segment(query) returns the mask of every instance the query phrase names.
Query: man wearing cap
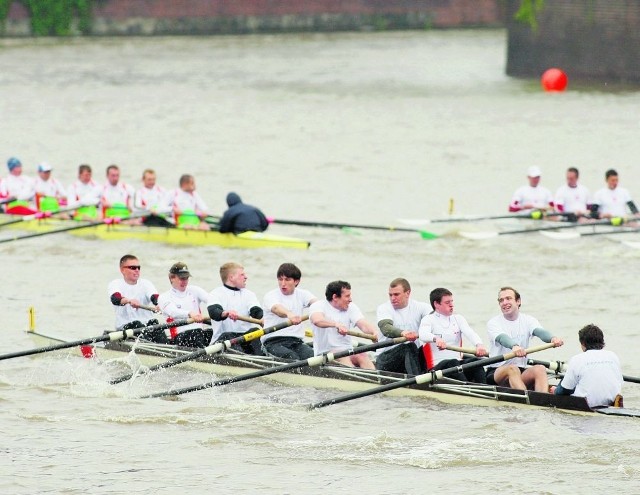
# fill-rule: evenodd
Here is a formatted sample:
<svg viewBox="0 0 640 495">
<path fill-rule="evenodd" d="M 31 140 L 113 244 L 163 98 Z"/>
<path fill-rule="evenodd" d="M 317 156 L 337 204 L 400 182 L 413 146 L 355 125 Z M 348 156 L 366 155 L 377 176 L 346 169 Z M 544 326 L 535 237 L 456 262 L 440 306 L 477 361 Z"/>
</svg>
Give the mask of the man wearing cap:
<svg viewBox="0 0 640 495">
<path fill-rule="evenodd" d="M 38 165 L 37 171 L 39 176 L 35 179 L 35 192 L 36 204 L 39 211 L 50 211 L 54 212 L 59 210 L 60 204 L 66 202 L 66 193 L 64 188 L 60 182 L 51 176 L 52 168 L 48 163 L 43 162 Z"/>
<path fill-rule="evenodd" d="M 81 164 L 78 168 L 78 179 L 71 184 L 68 190 L 68 207 L 77 208 L 76 215 L 76 219 L 96 219 L 98 215 L 97 205 L 99 204 L 102 191 L 102 186 L 92 179 L 92 169 L 90 165 L 86 164 Z"/>
<path fill-rule="evenodd" d="M 528 212 L 534 210 L 546 210 L 553 207 L 553 198 L 551 192 L 546 188 L 540 185 L 541 169 L 536 166 L 530 166 L 527 171 L 527 175 L 529 184 L 521 187 L 516 190 L 512 198 L 509 208 L 509 212 Z"/>
<path fill-rule="evenodd" d="M 263 311 L 255 293 L 246 288 L 247 275 L 243 266 L 237 263 L 230 262 L 223 264 L 220 268 L 220 275 L 223 285 L 211 291 L 208 308 L 208 313 L 212 320 L 213 333 L 212 342 L 222 341 L 238 337 L 254 328 L 255 324 L 239 320 L 238 316 L 247 316 L 260 321 L 263 316 Z M 247 343 L 232 346 L 236 350 L 250 354 L 262 355 L 260 341 L 256 339 Z"/>
<path fill-rule="evenodd" d="M 199 306 L 208 302 L 209 296 L 205 290 L 197 286 L 189 285 L 190 272 L 186 264 L 178 261 L 169 269 L 169 279 L 171 286 L 170 290 L 160 295 L 158 299 L 158 305 L 163 314 L 167 317 L 167 322 L 182 319 L 193 319 L 196 323 L 177 327 L 171 329 L 172 344 L 187 347 L 206 347 L 211 339 L 211 330 L 204 330 L 202 324 L 205 318 Z"/>
<path fill-rule="evenodd" d="M 115 324 L 117 331 L 126 328 L 138 328 L 147 324 L 155 324 L 158 320 L 151 321 L 154 317 L 154 312 L 147 308 L 152 308 L 157 310 L 158 294 L 154 285 L 146 279 L 140 278 L 141 266 L 137 257 L 127 253 L 119 260 L 119 268 L 123 278 L 113 280 L 108 286 L 108 295 L 111 303 L 114 307 L 116 320 Z"/>
<path fill-rule="evenodd" d="M 32 203 L 35 194 L 34 183 L 33 179 L 22 174 L 22 165 L 19 159 L 12 157 L 7 162 L 9 174 L 2 183 L 2 190 L 0 193 L 5 199 L 14 199 L 6 205 L 6 212 L 11 214 L 26 215 L 35 213 L 34 205 Z"/>
</svg>

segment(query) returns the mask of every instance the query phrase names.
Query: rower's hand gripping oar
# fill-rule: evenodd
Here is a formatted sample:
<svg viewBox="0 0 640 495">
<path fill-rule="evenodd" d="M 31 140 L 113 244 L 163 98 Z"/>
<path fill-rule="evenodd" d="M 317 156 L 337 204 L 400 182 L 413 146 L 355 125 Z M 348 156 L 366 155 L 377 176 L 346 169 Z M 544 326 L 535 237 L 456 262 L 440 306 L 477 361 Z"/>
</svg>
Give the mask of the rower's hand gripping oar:
<svg viewBox="0 0 640 495">
<path fill-rule="evenodd" d="M 100 342 L 113 341 L 118 341 L 137 336 L 146 332 L 150 332 L 193 323 L 192 319 L 173 321 L 169 324 L 165 323 L 132 329 L 114 331 L 95 337 L 74 341 L 23 351 L 0 355 L 0 360 L 2 360 L 48 352 L 79 346 L 90 345 Z"/>
<path fill-rule="evenodd" d="M 362 346 L 352 349 L 333 353 L 329 352 L 306 359 L 273 367 L 238 376 L 174 390 L 143 396 L 140 398 L 153 398 L 178 395 L 214 387 L 226 385 L 246 380 L 265 376 L 307 366 L 321 366 L 337 359 L 394 345 L 408 341 L 403 337 L 399 337 L 382 342 Z"/>
<path fill-rule="evenodd" d="M 173 359 L 158 364 L 148 368 L 143 372 L 131 373 L 119 377 L 110 381 L 111 384 L 116 384 L 130 379 L 135 375 L 146 374 L 159 369 L 172 367 L 185 362 L 194 360 L 204 356 L 216 354 L 224 351 L 230 348 L 234 345 L 254 340 L 262 336 L 285 328 L 294 324 L 289 320 L 266 329 L 258 329 L 229 340 L 212 344 L 206 347 Z M 245 321 L 249 320 L 260 321 L 248 317 L 237 317 Z M 301 318 L 303 322 L 308 318 L 308 314 Z"/>
<path fill-rule="evenodd" d="M 476 361 L 440 370 L 430 372 L 367 390 L 350 394 L 316 403 L 309 406 L 309 409 L 315 409 L 359 398 L 377 394 L 403 387 L 419 384 L 429 384 L 449 374 L 461 372 L 467 369 L 471 369 L 505 361 L 516 357 L 516 353 L 512 351 L 506 354 Z M 529 354 L 554 347 L 555 343 L 548 343 L 543 345 L 526 349 L 526 353 Z"/>
</svg>

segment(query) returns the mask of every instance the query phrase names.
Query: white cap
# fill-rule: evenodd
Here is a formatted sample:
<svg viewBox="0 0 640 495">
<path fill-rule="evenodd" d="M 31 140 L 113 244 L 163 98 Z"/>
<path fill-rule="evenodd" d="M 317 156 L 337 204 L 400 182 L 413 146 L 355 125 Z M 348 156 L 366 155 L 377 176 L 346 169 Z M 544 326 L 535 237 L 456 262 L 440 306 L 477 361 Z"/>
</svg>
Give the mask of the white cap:
<svg viewBox="0 0 640 495">
<path fill-rule="evenodd" d="M 52 170 L 52 166 L 45 162 L 43 162 L 38 165 L 38 172 L 48 172 Z"/>
<path fill-rule="evenodd" d="M 541 171 L 539 167 L 535 166 L 532 166 L 527 169 L 527 176 L 530 177 L 540 177 L 541 175 Z"/>
</svg>

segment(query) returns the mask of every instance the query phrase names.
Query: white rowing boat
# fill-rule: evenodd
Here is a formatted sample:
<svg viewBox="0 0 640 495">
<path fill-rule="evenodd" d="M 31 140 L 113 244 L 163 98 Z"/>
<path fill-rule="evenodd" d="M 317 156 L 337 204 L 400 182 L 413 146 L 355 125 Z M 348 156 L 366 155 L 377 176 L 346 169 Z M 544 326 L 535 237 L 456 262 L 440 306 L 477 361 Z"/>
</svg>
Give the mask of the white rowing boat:
<svg viewBox="0 0 640 495">
<path fill-rule="evenodd" d="M 430 384 L 416 385 L 397 389 L 384 394 L 429 398 L 448 404 L 493 405 L 503 405 L 522 407 L 554 408 L 575 414 L 586 415 L 602 414 L 640 417 L 640 410 L 614 407 L 591 409 L 584 398 L 569 396 L 560 396 L 530 391 L 522 391 L 501 387 L 461 382 L 444 378 Z M 349 392 L 360 391 L 406 379 L 407 375 L 366 370 L 335 365 L 298 368 L 289 372 L 271 374 L 263 378 L 285 385 L 333 389 Z M 93 346 L 91 354 L 92 358 L 106 361 L 135 352 L 142 366 L 152 366 L 191 353 L 192 349 L 135 340 L 109 342 Z M 230 376 L 239 376 L 255 370 L 272 368 L 286 363 L 286 361 L 266 356 L 254 356 L 228 351 L 221 354 L 206 356 L 194 361 L 188 361 L 178 366 L 215 375 Z M 65 339 L 30 331 L 30 335 L 38 347 L 62 344 Z M 76 347 L 72 352 L 86 356 L 88 351 Z"/>
</svg>

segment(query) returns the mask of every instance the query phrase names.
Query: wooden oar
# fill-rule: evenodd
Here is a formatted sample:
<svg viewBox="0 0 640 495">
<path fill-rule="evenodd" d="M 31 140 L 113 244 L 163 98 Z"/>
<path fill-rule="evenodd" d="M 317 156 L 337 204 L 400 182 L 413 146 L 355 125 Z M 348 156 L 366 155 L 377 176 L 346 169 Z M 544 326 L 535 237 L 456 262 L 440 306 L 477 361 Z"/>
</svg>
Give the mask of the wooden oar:
<svg viewBox="0 0 640 495">
<path fill-rule="evenodd" d="M 104 219 L 104 220 L 66 227 L 43 232 L 40 232 L 18 236 L 2 239 L 0 239 L 0 243 L 4 243 L 9 242 L 31 238 L 66 232 L 88 228 L 104 225 L 118 224 L 125 220 L 140 218 L 148 215 L 148 212 L 147 212 L 129 216 L 125 219 L 121 219 L 116 217 Z"/>
<path fill-rule="evenodd" d="M 48 211 L 42 212 L 37 212 L 33 214 L 20 216 L 14 219 L 0 224 L 0 228 L 6 226 L 12 225 L 28 221 L 35 220 L 39 220 L 51 217 L 55 215 L 66 213 L 74 211 L 78 209 L 78 206 L 73 208 L 64 209 L 53 212 Z"/>
<path fill-rule="evenodd" d="M 264 335 L 289 327 L 294 324 L 289 320 L 268 328 L 256 330 L 242 335 L 227 341 L 215 343 L 206 347 L 173 359 L 163 362 L 137 373 L 136 375 L 146 374 L 161 369 L 172 367 L 182 363 L 194 360 L 207 355 L 211 355 L 220 353 L 230 348 L 234 345 L 254 340 Z M 115 384 L 131 379 L 136 373 L 130 373 L 112 380 L 108 383 Z M 303 316 L 302 321 L 308 320 L 308 316 Z"/>
<path fill-rule="evenodd" d="M 457 352 L 459 352 L 472 355 L 476 355 L 476 351 L 477 352 L 475 348 L 465 348 L 456 346 L 448 345 L 445 348 L 445 349 Z"/>
<path fill-rule="evenodd" d="M 315 409 L 359 398 L 377 394 L 399 388 L 417 384 L 429 384 L 449 374 L 461 372 L 462 371 L 505 361 L 516 357 L 516 352 L 511 352 L 506 354 L 492 357 L 436 371 L 430 372 L 367 390 L 350 394 L 316 403 L 309 406 L 310 409 Z M 526 349 L 526 353 L 529 354 L 547 349 L 554 346 L 553 342 L 536 347 Z"/>
<path fill-rule="evenodd" d="M 555 372 L 557 376 L 562 377 L 567 370 L 567 363 L 562 361 L 555 361 L 549 362 L 540 360 L 528 359 L 526 364 L 533 365 L 540 365 L 544 366 L 550 370 Z M 623 380 L 628 382 L 635 383 L 640 383 L 640 378 L 626 375 L 623 375 Z"/>
<path fill-rule="evenodd" d="M 272 217 L 268 217 L 269 223 L 288 225 L 329 228 L 342 229 L 359 229 L 368 230 L 389 231 L 408 232 L 419 233 L 423 239 L 434 239 L 439 237 L 439 235 L 434 233 L 417 229 L 389 226 L 383 226 L 360 224 L 336 223 L 331 223 L 315 221 L 292 220 L 276 219 Z"/>
<path fill-rule="evenodd" d="M 506 231 L 489 231 L 479 232 L 463 231 L 459 232 L 459 235 L 466 238 L 476 240 L 488 239 L 500 236 L 507 235 L 522 234 L 546 231 L 553 231 L 557 230 L 575 228 L 579 226 L 606 225 L 617 225 L 612 221 L 615 219 L 604 219 L 586 223 L 572 223 L 566 224 L 564 223 L 557 225 L 528 229 L 522 229 Z"/>
<path fill-rule="evenodd" d="M 246 380 L 265 376 L 307 366 L 318 366 L 326 364 L 337 359 L 365 352 L 371 351 L 405 342 L 408 339 L 400 337 L 378 343 L 364 345 L 353 349 L 332 353 L 330 352 L 318 355 L 308 359 L 296 361 L 271 368 L 264 369 L 238 376 L 174 390 L 152 394 L 140 398 L 154 398 L 168 396 L 179 395 L 209 388 L 231 384 Z"/>
<path fill-rule="evenodd" d="M 127 338 L 135 337 L 145 332 L 154 331 L 189 324 L 195 321 L 191 319 L 180 320 L 168 323 L 154 325 L 132 329 L 114 331 L 98 336 L 54 345 L 6 354 L 0 356 L 0 360 L 2 360 L 48 352 L 68 348 L 79 346 L 89 345 L 100 342 L 125 340 Z"/>
<path fill-rule="evenodd" d="M 358 330 L 347 330 L 347 335 L 361 338 L 373 341 L 373 342 L 377 342 L 379 338 L 375 335 L 365 333 Z M 309 330 L 308 331 L 304 333 L 309 337 L 313 337 L 313 333 Z"/>
</svg>

